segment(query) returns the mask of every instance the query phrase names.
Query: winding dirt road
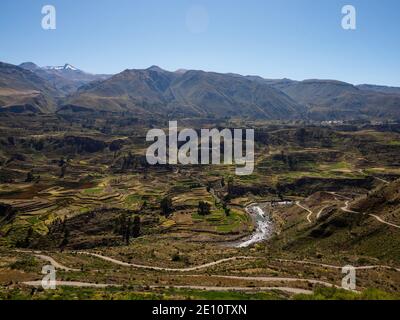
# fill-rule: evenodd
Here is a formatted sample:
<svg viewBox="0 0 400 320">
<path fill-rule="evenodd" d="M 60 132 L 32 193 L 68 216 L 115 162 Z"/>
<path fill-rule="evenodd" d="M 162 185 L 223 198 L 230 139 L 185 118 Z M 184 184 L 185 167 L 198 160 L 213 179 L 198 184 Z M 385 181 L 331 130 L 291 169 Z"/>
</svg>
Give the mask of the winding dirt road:
<svg viewBox="0 0 400 320">
<path fill-rule="evenodd" d="M 307 219 L 308 223 L 311 224 L 312 222 L 311 218 L 314 213 L 313 211 L 308 208 L 301 205 L 299 201 L 298 200 L 295 204 L 302 209 L 308 212 Z M 319 219 L 322 213 L 325 209 L 329 207 L 329 205 L 327 205 L 320 209 L 320 211 L 315 215 L 317 220 Z"/>
<path fill-rule="evenodd" d="M 109 257 L 98 254 L 87 252 L 76 252 L 79 254 L 83 254 L 93 256 L 98 258 L 118 265 L 137 268 L 162 271 L 184 272 L 188 272 L 203 269 L 223 263 L 231 261 L 251 259 L 257 259 L 257 257 L 243 256 L 239 256 L 221 259 L 216 261 L 196 266 L 192 267 L 182 268 L 170 268 L 153 266 L 149 266 L 129 263 L 125 262 Z"/>
<path fill-rule="evenodd" d="M 335 196 L 336 197 L 340 197 L 344 199 L 346 199 L 345 204 L 344 206 L 339 209 L 343 211 L 344 212 L 357 214 L 362 212 L 360 212 L 355 211 L 350 209 L 350 203 L 353 199 L 336 193 L 334 192 L 326 192 L 328 193 Z M 379 222 L 387 225 L 393 227 L 400 229 L 400 226 L 393 223 L 388 222 L 384 220 L 378 216 L 373 214 L 366 214 L 369 216 L 373 218 Z M 308 212 L 307 219 L 308 223 L 311 224 L 312 222 L 311 218 L 314 213 L 308 208 L 301 205 L 299 201 L 298 200 L 295 204 L 302 209 Z M 324 210 L 330 206 L 325 206 L 315 215 L 318 220 L 320 216 L 323 211 Z"/>
<path fill-rule="evenodd" d="M 314 279 L 297 278 L 285 277 L 277 277 L 255 276 L 234 276 L 214 275 L 210 275 L 210 277 L 215 278 L 225 279 L 238 280 L 250 281 L 269 282 L 304 282 L 312 284 L 317 284 L 322 285 L 328 287 L 335 287 L 339 288 L 339 286 L 337 286 L 331 283 Z M 187 277 L 200 277 L 203 275 L 187 275 Z"/>
<path fill-rule="evenodd" d="M 164 268 L 152 266 L 145 266 L 126 263 L 112 258 L 91 253 L 80 252 L 80 254 L 88 254 L 115 264 L 125 266 L 157 270 L 162 271 L 183 271 L 183 272 L 196 270 L 229 261 L 241 259 L 256 259 L 256 257 L 235 257 L 226 259 L 222 259 L 217 261 L 195 267 L 180 269 Z M 336 286 L 334 284 L 318 280 L 312 279 L 297 278 L 283 277 L 260 277 L 238 276 L 210 275 L 210 277 L 226 279 L 241 280 L 252 281 L 273 282 L 277 281 L 290 282 L 307 282 L 313 284 L 318 284 L 330 287 Z M 43 255 L 35 255 L 46 261 L 51 261 L 52 265 L 56 268 L 61 269 L 67 271 L 80 271 L 79 269 L 75 269 L 66 267 L 59 263 L 49 256 Z M 183 275 L 186 277 L 199 277 L 204 275 Z"/>
<path fill-rule="evenodd" d="M 296 288 L 279 286 L 251 287 L 228 287 L 206 286 L 176 285 L 164 286 L 155 285 L 149 287 L 153 289 L 160 288 L 167 288 L 187 289 L 211 291 L 267 291 L 276 290 L 296 294 L 302 293 L 305 294 L 311 294 L 312 290 L 307 290 Z M 154 270 L 163 271 L 169 271 L 186 272 L 193 271 L 205 268 L 230 261 L 245 259 L 257 259 L 257 257 L 245 257 L 241 256 L 222 259 L 209 263 L 192 267 L 179 269 L 175 268 L 165 268 L 154 266 L 148 266 L 126 263 L 110 257 L 103 256 L 98 254 L 86 252 L 77 252 L 80 254 L 84 254 L 96 257 L 115 264 L 124 266 Z M 340 288 L 340 287 L 329 282 L 313 279 L 283 277 L 249 276 L 212 275 L 211 275 L 207 276 L 214 278 L 249 281 L 270 282 L 304 282 L 315 285 Z M 62 286 L 102 288 L 111 287 L 120 287 L 123 285 L 117 284 L 103 284 L 74 281 L 57 281 L 56 285 Z M 67 271 L 80 271 L 79 269 L 69 268 L 56 261 L 51 257 L 37 251 L 33 252 L 27 251 L 22 251 L 26 253 L 31 253 L 35 256 L 43 260 L 51 263 L 55 268 Z M 333 265 L 303 260 L 277 259 L 275 261 L 308 265 L 312 265 L 341 270 L 342 266 Z M 355 267 L 356 270 L 381 269 L 385 269 L 400 272 L 400 268 L 384 265 L 368 265 Z M 23 284 L 37 287 L 42 285 L 41 280 L 24 282 Z M 181 275 L 184 277 L 200 277 L 205 275 Z"/>
<path fill-rule="evenodd" d="M 287 262 L 300 264 L 307 265 L 312 265 L 335 269 L 342 269 L 342 266 L 333 265 L 320 263 L 310 261 L 302 260 L 279 259 L 278 259 L 276 259 L 276 261 L 283 262 Z M 363 266 L 353 267 L 357 270 L 379 269 L 384 269 L 393 270 L 399 272 L 400 272 L 400 268 L 392 267 L 393 266 L 379 265 L 369 265 L 367 266 Z"/>
<path fill-rule="evenodd" d="M 325 206 L 322 208 L 320 210 L 317 214 L 316 216 L 317 220 L 319 219 L 321 215 L 324 210 L 330 207 L 328 204 L 327 206 Z"/>
<path fill-rule="evenodd" d="M 347 213 L 360 213 L 355 211 L 354 211 L 350 209 L 349 210 L 350 202 L 351 201 L 345 201 L 345 205 L 346 206 L 339 208 L 343 211 Z"/>
<path fill-rule="evenodd" d="M 159 288 L 166 289 L 174 288 L 181 289 L 191 289 L 195 290 L 214 291 L 220 291 L 224 292 L 229 291 L 239 291 L 244 292 L 257 291 L 255 292 L 262 291 L 274 291 L 272 290 L 282 291 L 295 294 L 313 294 L 313 291 L 298 288 L 286 287 L 228 287 L 206 286 L 154 286 L 150 286 L 150 288 L 155 289 Z"/>
<path fill-rule="evenodd" d="M 312 294 L 313 291 L 298 288 L 269 286 L 263 287 L 238 287 L 196 286 L 187 285 L 169 286 L 162 286 L 156 285 L 149 288 L 167 288 L 190 289 L 212 291 L 269 291 L 273 290 L 284 291 L 290 293 L 297 294 L 301 293 L 306 294 Z M 240 259 L 255 259 L 258 257 L 235 257 L 223 259 L 213 262 L 189 268 L 178 269 L 157 267 L 153 266 L 145 266 L 127 263 L 108 257 L 97 254 L 85 252 L 77 252 L 80 254 L 87 254 L 110 262 L 118 265 L 164 271 L 177 271 L 184 272 L 197 270 L 229 261 L 232 261 Z M 209 277 L 216 278 L 248 281 L 271 282 L 305 282 L 310 284 L 321 285 L 328 287 L 339 287 L 334 284 L 314 279 L 295 278 L 285 277 L 268 277 L 258 276 L 260 277 L 241 276 L 209 275 Z M 61 281 L 63 280 L 55 282 L 58 286 L 102 288 L 111 287 L 123 287 L 119 284 L 107 284 L 91 283 L 76 281 Z M 25 253 L 31 253 L 35 256 L 43 260 L 51 263 L 56 269 L 60 269 L 66 271 L 80 271 L 79 269 L 69 268 L 56 261 L 51 257 L 38 252 L 22 251 Z M 41 280 L 22 282 L 24 284 L 30 286 L 39 287 L 43 285 L 42 284 Z M 200 277 L 205 275 L 183 275 L 183 277 Z"/>
<path fill-rule="evenodd" d="M 296 201 L 295 203 L 296 205 L 309 213 L 307 216 L 307 221 L 311 224 L 312 222 L 311 217 L 313 214 L 313 213 L 310 209 L 305 207 L 302 205 L 301 205 L 299 201 Z"/>
<path fill-rule="evenodd" d="M 369 174 L 364 172 L 364 169 L 359 169 L 358 171 L 362 174 L 369 176 L 372 176 L 373 178 L 386 184 L 390 184 L 390 182 L 382 178 L 376 176 L 370 175 Z"/>
<path fill-rule="evenodd" d="M 88 288 L 88 287 L 93 288 L 97 288 L 116 287 L 121 287 L 121 285 L 111 284 L 106 284 L 90 283 L 74 281 L 56 281 L 55 285 L 58 286 L 62 286 Z M 40 280 L 36 280 L 38 281 L 34 281 L 22 282 L 22 284 L 30 286 L 39 287 L 43 286 L 42 285 L 42 281 Z"/>
<path fill-rule="evenodd" d="M 41 259 L 50 263 L 54 268 L 66 271 L 70 271 L 75 272 L 81 271 L 80 269 L 76 269 L 67 267 L 61 264 L 56 261 L 51 257 L 46 255 L 40 254 L 35 254 L 33 255 Z"/>
<path fill-rule="evenodd" d="M 280 291 L 296 294 L 312 294 L 314 291 L 297 288 L 285 287 L 229 287 L 207 286 L 176 285 L 165 286 L 155 285 L 153 286 L 148 286 L 148 288 L 153 289 L 182 289 L 197 290 L 212 291 L 227 292 L 231 291 L 242 292 L 275 291 L 273 290 Z M 97 288 L 118 287 L 122 287 L 121 285 L 113 284 L 104 284 L 90 283 L 71 281 L 56 281 L 56 286 L 78 287 L 81 288 Z M 23 282 L 22 284 L 35 287 L 41 287 L 42 285 L 41 281 L 40 280 L 36 281 Z"/>
<path fill-rule="evenodd" d="M 378 216 L 371 214 L 369 214 L 369 216 L 374 218 L 378 221 L 384 224 L 400 229 L 400 226 L 389 222 L 385 221 L 381 218 Z"/>
<path fill-rule="evenodd" d="M 372 214 L 366 214 L 369 216 L 375 219 L 379 222 L 390 226 L 393 227 L 400 229 L 400 226 L 386 221 L 379 217 L 379 216 Z M 345 205 L 346 206 L 339 208 L 343 211 L 347 213 L 359 213 L 361 212 L 354 211 L 350 209 L 349 208 L 350 204 L 348 200 L 347 202 L 346 200 Z M 362 213 L 360 214 L 364 214 L 366 213 Z"/>
<path fill-rule="evenodd" d="M 196 266 L 184 268 L 172 268 L 144 265 L 124 262 L 114 258 L 101 255 L 96 253 L 79 251 L 74 253 L 92 256 L 117 265 L 136 268 L 160 271 L 181 272 L 189 272 L 204 269 L 224 263 L 240 260 L 253 259 L 259 259 L 259 257 L 245 256 L 239 256 L 222 259 Z M 296 294 L 312 294 L 311 290 L 280 286 L 250 287 L 233 287 L 202 286 L 180 285 L 176 286 L 172 285 L 166 286 L 158 286 L 149 286 L 153 289 L 162 288 L 192 289 L 194 290 L 217 291 L 267 291 L 276 290 Z M 337 285 L 323 281 L 312 279 L 281 277 L 265 277 L 261 276 L 257 277 L 220 275 L 209 275 L 210 277 L 224 279 L 266 282 L 304 282 L 315 285 L 322 285 L 328 287 L 335 287 L 340 288 Z M 78 272 L 82 270 L 78 269 L 70 268 L 57 262 L 51 257 L 39 251 L 20 251 L 20 252 L 30 253 L 36 257 L 49 263 L 57 269 L 72 272 Z M 75 281 L 57 281 L 57 285 L 62 286 L 103 288 L 110 287 L 120 287 L 123 285 L 115 284 L 106 284 L 90 283 Z M 314 265 L 327 268 L 342 269 L 340 266 L 326 264 L 309 261 L 278 259 L 276 261 L 301 264 L 306 265 Z M 350 209 L 350 201 L 354 199 L 332 192 L 328 192 L 336 197 L 340 197 L 346 200 L 343 207 L 339 208 L 344 212 L 349 213 L 360 213 Z M 379 269 L 383 269 L 394 270 L 400 273 L 400 268 L 383 265 L 369 265 L 365 266 L 354 267 L 356 270 Z M 297 201 L 295 204 L 302 209 L 308 212 L 307 219 L 308 223 L 312 223 L 312 216 L 314 212 Z M 367 214 L 381 223 L 400 229 L 398 225 L 385 221 L 377 215 Z M 31 286 L 42 286 L 41 280 L 35 281 L 23 282 L 23 284 Z M 316 215 L 316 219 L 319 219 L 323 211 L 330 206 L 324 206 Z M 203 275 L 183 275 L 186 277 L 198 277 Z"/>
</svg>

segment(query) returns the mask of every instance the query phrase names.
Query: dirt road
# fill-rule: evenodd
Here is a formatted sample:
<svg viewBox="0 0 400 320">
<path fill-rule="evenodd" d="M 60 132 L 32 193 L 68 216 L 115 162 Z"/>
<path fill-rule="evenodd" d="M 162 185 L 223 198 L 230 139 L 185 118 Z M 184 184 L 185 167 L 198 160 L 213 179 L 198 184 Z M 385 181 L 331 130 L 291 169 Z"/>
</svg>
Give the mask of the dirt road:
<svg viewBox="0 0 400 320">
<path fill-rule="evenodd" d="M 172 268 L 153 266 L 149 266 L 129 263 L 125 262 L 109 257 L 98 254 L 87 252 L 77 252 L 80 254 L 90 255 L 98 258 L 118 265 L 137 268 L 145 269 L 162 271 L 183 272 L 188 272 L 203 269 L 227 262 L 231 261 L 251 259 L 257 259 L 257 257 L 243 256 L 239 256 L 221 259 L 216 261 L 196 266 L 192 267 L 182 268 Z"/>
<path fill-rule="evenodd" d="M 321 266 L 321 267 L 337 269 L 341 269 L 344 267 L 340 266 L 332 265 L 320 263 L 309 261 L 300 260 L 280 259 L 276 259 L 276 261 L 282 262 L 299 263 L 297 264 L 310 265 Z M 399 272 L 400 272 L 400 268 L 392 267 L 393 266 L 379 265 L 366 265 L 368 266 L 363 266 L 353 267 L 357 270 L 379 269 L 386 269 L 393 270 Z"/>
<path fill-rule="evenodd" d="M 299 201 L 296 201 L 295 203 L 296 205 L 309 213 L 307 216 L 307 221 L 311 224 L 312 222 L 311 217 L 313 214 L 313 213 L 310 209 L 305 207 L 302 205 L 301 205 Z"/>
<path fill-rule="evenodd" d="M 295 294 L 312 294 L 314 291 L 297 288 L 285 287 L 228 287 L 206 286 L 202 286 L 180 285 L 162 286 L 156 285 L 158 286 L 149 286 L 149 288 L 154 289 L 184 289 L 197 290 L 212 291 L 227 292 L 231 291 L 244 292 L 276 291 L 282 291 Z M 104 284 L 90 283 L 70 281 L 56 281 L 56 286 L 63 286 L 85 288 L 98 288 L 117 287 L 121 287 L 121 285 L 109 284 Z M 38 287 L 42 286 L 41 280 L 35 281 L 23 282 L 24 285 Z"/>
<path fill-rule="evenodd" d="M 386 221 L 379 217 L 379 216 L 372 214 L 366 214 L 369 216 L 375 219 L 379 222 L 390 226 L 393 227 L 400 229 L 400 226 Z M 350 205 L 348 200 L 347 202 L 346 200 L 345 205 L 346 206 L 339 208 L 343 211 L 347 213 L 359 213 L 361 212 L 354 211 L 350 209 L 349 208 Z M 364 214 L 366 213 L 361 213 Z"/>
</svg>

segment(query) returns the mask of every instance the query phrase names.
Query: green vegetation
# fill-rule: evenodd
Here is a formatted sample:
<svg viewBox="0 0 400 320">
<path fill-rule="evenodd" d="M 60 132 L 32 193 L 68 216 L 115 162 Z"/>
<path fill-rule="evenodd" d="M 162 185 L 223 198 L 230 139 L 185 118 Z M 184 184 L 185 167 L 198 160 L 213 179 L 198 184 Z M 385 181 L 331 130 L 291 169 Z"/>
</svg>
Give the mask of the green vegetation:
<svg viewBox="0 0 400 320">
<path fill-rule="evenodd" d="M 390 268 L 367 269 L 357 273 L 357 280 L 363 288 L 373 288 L 358 294 L 341 290 L 315 287 L 305 282 L 261 281 L 257 277 L 283 277 L 320 280 L 335 284 L 339 284 L 342 276 L 339 269 L 320 267 L 318 263 L 339 266 L 349 264 L 357 266 L 382 264 L 400 268 L 400 240 L 398 230 L 370 216 L 378 216 L 384 221 L 400 225 L 400 196 L 399 192 L 400 164 L 399 133 L 392 131 L 363 130 L 363 125 L 332 127 L 291 123 L 220 119 L 217 123 L 206 123 L 209 127 L 256 126 L 256 164 L 254 174 L 247 176 L 235 176 L 235 165 L 205 166 L 149 166 L 144 156 L 146 148 L 144 138 L 149 127 L 159 125 L 150 121 L 132 125 L 128 118 L 115 114 L 108 117 L 81 117 L 73 114 L 53 118 L 49 115 L 17 116 L 17 125 L 10 120 L 3 123 L 0 147 L 0 299 L 350 299 L 399 299 L 400 284 L 397 272 Z M 36 249 L 75 271 L 58 270 L 57 275 L 61 280 L 123 285 L 106 289 L 61 287 L 52 293 L 23 286 L 21 282 L 40 279 L 40 268 L 49 262 L 32 254 Z M 249 239 L 256 226 L 245 207 L 257 202 L 271 218 L 274 235 L 267 241 L 242 248 L 237 246 Z M 284 286 L 315 291 L 313 295 L 296 295 L 275 291 L 223 292 L 210 290 L 221 286 L 247 288 Z M 127 263 L 162 268 L 189 268 L 229 258 L 246 256 L 252 259 L 235 259 L 182 273 L 148 268 L 133 268 Z M 75 253 L 79 251 L 93 252 L 124 262 L 117 264 L 92 256 Z M 208 286 L 209 290 L 162 289 L 175 286 Z M 278 259 L 311 261 L 316 264 L 296 264 Z M 64 159 L 65 170 L 61 172 L 60 159 Z M 347 201 L 352 212 L 343 211 Z M 203 119 L 193 126 L 205 126 Z M 117 146 L 110 143 L 121 139 Z M 296 201 L 308 210 L 295 205 Z M 284 205 L 276 201 L 290 201 Z"/>
<path fill-rule="evenodd" d="M 376 289 L 367 289 L 361 292 L 353 292 L 346 290 L 334 288 L 317 288 L 312 295 L 298 295 L 294 296 L 294 300 L 400 300 L 400 295 L 386 292 Z"/>
<path fill-rule="evenodd" d="M 55 290 L 27 290 L 19 289 L 5 290 L 0 287 L 0 299 L 9 300 L 99 300 L 169 300 L 173 299 L 218 300 L 276 300 L 283 299 L 284 296 L 278 293 L 270 292 L 251 293 L 233 292 L 206 291 L 196 290 L 173 289 L 150 291 L 139 291 L 129 287 L 121 288 L 112 287 L 100 290 L 91 288 L 82 288 L 60 287 Z"/>
<path fill-rule="evenodd" d="M 33 257 L 29 256 L 26 256 L 21 259 L 16 261 L 10 265 L 10 267 L 11 269 L 20 270 L 27 272 L 35 271 L 38 269 L 39 265 L 38 261 Z"/>
<path fill-rule="evenodd" d="M 87 195 L 97 195 L 102 193 L 103 191 L 103 189 L 101 188 L 91 188 L 89 189 L 85 189 L 83 193 Z"/>
<path fill-rule="evenodd" d="M 198 205 L 198 215 L 203 216 L 209 215 L 211 212 L 210 213 L 211 205 L 209 203 L 202 201 L 200 201 Z"/>
</svg>

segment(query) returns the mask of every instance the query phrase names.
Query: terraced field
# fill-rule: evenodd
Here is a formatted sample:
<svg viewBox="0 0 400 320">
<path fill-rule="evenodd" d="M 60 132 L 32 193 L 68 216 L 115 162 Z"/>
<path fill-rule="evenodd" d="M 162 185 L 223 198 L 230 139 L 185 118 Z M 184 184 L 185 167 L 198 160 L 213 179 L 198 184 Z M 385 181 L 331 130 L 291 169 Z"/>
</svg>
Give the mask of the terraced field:
<svg viewBox="0 0 400 320">
<path fill-rule="evenodd" d="M 143 156 L 147 146 L 143 143 L 145 127 L 120 126 L 120 120 L 99 118 L 89 126 L 83 119 L 52 119 L 57 128 L 41 134 L 42 116 L 26 118 L 22 115 L 17 118 L 20 130 L 13 126 L 1 128 L 0 153 L 0 298 L 68 298 L 111 299 L 200 298 L 292 299 L 342 297 L 348 299 L 397 298 L 400 287 L 400 196 L 399 192 L 400 164 L 393 160 L 400 152 L 396 142 L 400 137 L 397 130 L 364 129 L 362 125 L 352 129 L 318 126 L 304 126 L 303 137 L 299 139 L 299 124 L 258 123 L 256 131 L 256 165 L 254 175 L 239 177 L 234 174 L 234 166 L 148 166 Z M 261 230 L 249 205 L 257 205 L 268 220 L 271 235 L 240 247 Z M 58 289 L 51 292 L 41 290 L 41 267 L 50 264 L 57 269 Z M 342 266 L 351 264 L 357 269 L 357 293 L 341 290 Z M 7 134 L 14 136 L 11 147 Z M 231 123 L 218 123 L 228 128 Z"/>
</svg>

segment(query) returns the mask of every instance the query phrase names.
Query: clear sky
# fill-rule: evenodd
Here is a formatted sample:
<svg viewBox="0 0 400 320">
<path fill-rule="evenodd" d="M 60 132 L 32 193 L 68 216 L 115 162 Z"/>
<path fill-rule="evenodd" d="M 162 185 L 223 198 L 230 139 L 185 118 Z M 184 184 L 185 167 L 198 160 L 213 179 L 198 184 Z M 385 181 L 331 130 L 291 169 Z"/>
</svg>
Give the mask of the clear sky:
<svg viewBox="0 0 400 320">
<path fill-rule="evenodd" d="M 356 84 L 369 83 L 400 86 L 400 0 L 166 0 L 0 0 L 0 61 L 18 64 L 29 60 L 40 65 L 61 65 L 67 62 L 84 70 L 95 73 L 116 73 L 128 68 L 143 68 L 156 65 L 168 70 L 175 70 L 179 68 L 258 75 L 268 78 L 290 78 L 299 80 L 312 78 L 337 79 Z M 57 30 L 46 31 L 41 28 L 41 7 L 49 3 L 57 8 Z M 341 28 L 342 8 L 346 4 L 354 5 L 357 11 L 357 27 L 355 31 L 345 30 Z"/>
</svg>

